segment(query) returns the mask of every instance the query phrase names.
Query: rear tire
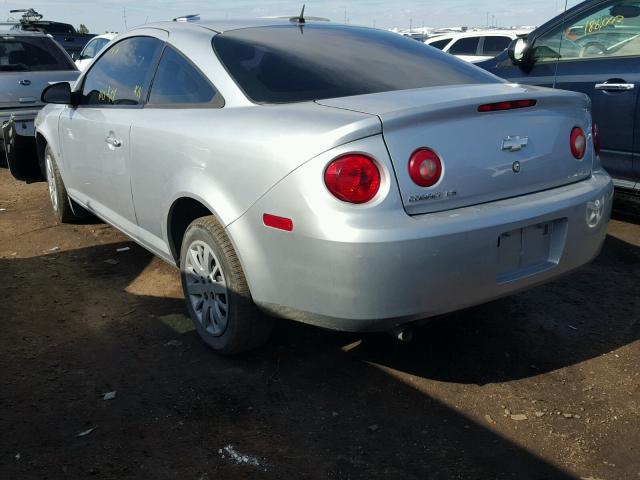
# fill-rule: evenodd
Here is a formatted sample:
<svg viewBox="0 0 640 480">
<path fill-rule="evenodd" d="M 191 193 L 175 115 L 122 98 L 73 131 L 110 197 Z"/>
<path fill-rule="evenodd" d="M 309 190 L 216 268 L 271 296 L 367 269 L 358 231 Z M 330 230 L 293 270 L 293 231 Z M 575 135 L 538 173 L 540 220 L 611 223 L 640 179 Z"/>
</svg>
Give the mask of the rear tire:
<svg viewBox="0 0 640 480">
<path fill-rule="evenodd" d="M 180 266 L 183 290 L 188 311 L 198 333 L 204 342 L 215 351 L 222 354 L 235 354 L 245 352 L 261 346 L 269 340 L 273 326 L 273 320 L 260 311 L 253 301 L 245 276 L 235 251 L 224 229 L 213 216 L 198 218 L 190 224 L 185 233 L 181 248 Z"/>
<path fill-rule="evenodd" d="M 78 206 L 77 215 L 71 205 L 72 200 L 69 198 L 56 163 L 53 153 L 49 145 L 45 147 L 44 157 L 45 173 L 50 198 L 54 215 L 56 219 L 59 223 L 73 223 L 78 221 L 81 216 L 80 211 L 81 207 Z"/>
</svg>

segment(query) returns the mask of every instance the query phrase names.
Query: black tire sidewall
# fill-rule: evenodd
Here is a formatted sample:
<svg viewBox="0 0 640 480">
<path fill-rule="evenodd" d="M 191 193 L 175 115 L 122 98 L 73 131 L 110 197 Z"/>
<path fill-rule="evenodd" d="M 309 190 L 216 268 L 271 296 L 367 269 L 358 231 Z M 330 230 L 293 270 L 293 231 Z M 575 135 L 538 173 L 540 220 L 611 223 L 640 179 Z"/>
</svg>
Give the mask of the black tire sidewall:
<svg viewBox="0 0 640 480">
<path fill-rule="evenodd" d="M 44 154 L 45 176 L 48 183 L 49 179 L 49 174 L 46 168 L 46 159 L 47 155 L 50 155 L 52 164 L 53 176 L 53 181 L 56 187 L 57 207 L 52 206 L 52 209 L 57 220 L 62 223 L 63 222 L 68 221 L 69 214 L 73 215 L 67 201 L 69 201 L 66 193 L 66 189 L 62 180 L 57 166 L 55 157 L 49 145 L 47 145 Z"/>
<path fill-rule="evenodd" d="M 227 253 L 221 246 L 225 239 L 216 237 L 209 229 L 201 225 L 197 224 L 189 227 L 184 237 L 181 250 L 180 268 L 182 285 L 188 312 L 198 333 L 205 343 L 217 352 L 224 353 L 236 353 L 237 345 L 243 341 L 240 337 L 244 335 L 242 325 L 247 319 L 242 316 L 254 316 L 259 315 L 258 309 L 252 302 L 244 277 L 235 274 L 235 270 Z M 185 270 L 186 258 L 190 245 L 195 241 L 201 241 L 210 246 L 220 264 L 225 279 L 227 291 L 228 315 L 227 326 L 223 334 L 217 337 L 210 334 L 198 321 L 188 296 L 186 287 L 187 277 Z"/>
</svg>

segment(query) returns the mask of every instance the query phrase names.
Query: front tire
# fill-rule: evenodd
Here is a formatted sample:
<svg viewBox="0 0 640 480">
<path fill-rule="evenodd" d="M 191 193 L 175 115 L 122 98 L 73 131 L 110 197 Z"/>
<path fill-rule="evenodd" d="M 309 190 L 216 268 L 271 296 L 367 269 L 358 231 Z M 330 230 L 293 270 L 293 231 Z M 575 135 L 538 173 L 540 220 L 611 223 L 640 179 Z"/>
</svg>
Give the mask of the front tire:
<svg viewBox="0 0 640 480">
<path fill-rule="evenodd" d="M 181 247 L 180 265 L 183 290 L 188 312 L 200 336 L 207 345 L 217 352 L 223 354 L 235 354 L 245 352 L 261 346 L 269 339 L 273 326 L 273 320 L 262 313 L 254 303 L 243 271 L 235 251 L 223 228 L 213 216 L 198 218 L 188 226 Z"/>
<path fill-rule="evenodd" d="M 49 194 L 54 215 L 59 223 L 72 223 L 78 220 L 71 206 L 71 200 L 68 196 L 54 157 L 51 148 L 47 144 L 44 154 L 44 161 L 45 171 Z"/>
</svg>

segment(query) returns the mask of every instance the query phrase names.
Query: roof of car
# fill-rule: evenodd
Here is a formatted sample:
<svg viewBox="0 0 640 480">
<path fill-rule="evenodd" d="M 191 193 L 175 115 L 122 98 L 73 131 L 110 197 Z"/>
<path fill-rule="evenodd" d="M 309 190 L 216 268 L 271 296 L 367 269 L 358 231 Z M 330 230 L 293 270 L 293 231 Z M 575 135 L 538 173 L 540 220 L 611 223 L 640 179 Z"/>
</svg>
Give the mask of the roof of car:
<svg viewBox="0 0 640 480">
<path fill-rule="evenodd" d="M 118 34 L 119 33 L 112 32 L 108 32 L 103 34 L 97 35 L 90 40 L 101 39 L 106 39 L 113 40 Z"/>
<path fill-rule="evenodd" d="M 149 23 L 135 28 L 159 28 L 167 30 L 190 29 L 197 27 L 208 29 L 218 33 L 222 33 L 228 31 L 248 28 L 252 28 L 274 26 L 298 26 L 301 25 L 286 18 L 260 18 L 262 19 L 216 20 L 178 21 L 168 21 Z M 317 22 L 308 20 L 306 24 L 327 24 L 327 22 Z"/>
</svg>

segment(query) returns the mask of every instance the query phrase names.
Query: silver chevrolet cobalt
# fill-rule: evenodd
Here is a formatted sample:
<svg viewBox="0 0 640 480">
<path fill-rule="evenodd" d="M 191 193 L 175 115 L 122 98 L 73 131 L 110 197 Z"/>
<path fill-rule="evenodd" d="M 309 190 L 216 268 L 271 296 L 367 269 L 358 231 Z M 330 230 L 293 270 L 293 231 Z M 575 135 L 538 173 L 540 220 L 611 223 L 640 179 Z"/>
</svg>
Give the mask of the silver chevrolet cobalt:
<svg viewBox="0 0 640 480">
<path fill-rule="evenodd" d="M 597 128 L 591 123 L 589 98 L 581 94 L 511 84 L 414 40 L 378 30 L 293 19 L 232 23 L 172 22 L 144 25 L 116 38 L 89 66 L 72 88 L 68 83 L 53 84 L 42 93 L 48 105 L 37 118 L 37 144 L 45 164 L 53 209 L 58 220 L 68 223 L 87 210 L 115 226 L 150 251 L 180 268 L 187 309 L 200 335 L 209 346 L 221 353 L 243 352 L 266 342 L 272 328 L 272 315 L 343 331 L 400 331 L 409 322 L 475 305 L 554 279 L 594 259 L 605 239 L 613 192 L 611 180 L 599 163 Z"/>
</svg>

